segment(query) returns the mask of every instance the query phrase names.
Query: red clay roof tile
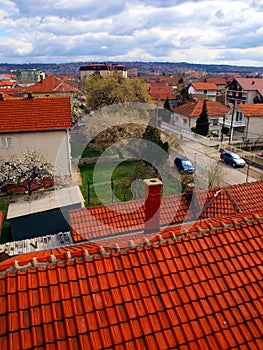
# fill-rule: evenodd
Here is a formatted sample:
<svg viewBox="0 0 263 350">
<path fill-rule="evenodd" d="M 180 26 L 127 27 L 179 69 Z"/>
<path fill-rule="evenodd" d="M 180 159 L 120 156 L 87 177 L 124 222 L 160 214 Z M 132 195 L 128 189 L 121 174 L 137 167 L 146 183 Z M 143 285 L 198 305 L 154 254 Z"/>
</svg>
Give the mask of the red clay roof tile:
<svg viewBox="0 0 263 350">
<path fill-rule="evenodd" d="M 44 98 L 22 99 L 12 99 L 0 101 L 0 133 L 5 133 L 25 131 L 56 130 L 63 129 L 69 129 L 72 125 L 71 108 L 70 97 L 60 97 L 58 98 Z"/>
<path fill-rule="evenodd" d="M 198 91 L 203 90 L 212 91 L 210 90 L 214 91 L 218 91 L 218 85 L 217 87 L 216 83 L 212 82 L 205 82 L 195 81 L 197 82 L 192 82 L 191 84 L 197 92 Z"/>
<path fill-rule="evenodd" d="M 156 83 L 151 83 L 153 84 L 148 84 L 146 85 L 148 89 L 150 96 L 155 100 L 160 100 L 165 101 L 168 96 L 169 100 L 174 100 L 175 98 L 173 87 L 166 84 Z"/>
<path fill-rule="evenodd" d="M 174 111 L 175 113 L 193 117 L 199 117 L 202 111 L 203 105 L 203 101 L 199 100 L 189 102 L 181 105 L 175 108 Z M 230 108 L 216 101 L 212 101 L 208 100 L 206 102 L 207 106 L 208 114 L 210 117 L 223 116 L 229 109 Z"/>
<path fill-rule="evenodd" d="M 239 104 L 238 107 L 243 113 L 246 117 L 262 117 L 263 115 L 263 104 L 261 103 L 257 104 Z"/>
<path fill-rule="evenodd" d="M 263 211 L 252 214 L 241 214 L 221 219 L 207 219 L 197 223 L 188 230 L 187 236 L 180 234 L 183 230 L 178 226 L 167 228 L 161 238 L 154 238 L 151 243 L 137 246 L 132 249 L 99 251 L 96 245 L 87 246 L 83 244 L 64 248 L 65 256 L 60 255 L 60 260 L 51 259 L 39 266 L 30 265 L 26 267 L 9 269 L 0 273 L 0 341 L 2 348 L 15 349 L 44 347 L 53 348 L 103 349 L 107 348 L 124 349 L 142 349 L 150 347 L 154 349 L 222 349 L 237 348 L 258 349 L 262 348 L 263 310 L 262 274 L 263 244 Z M 38 262 L 40 252 L 35 254 Z M 52 253 L 47 250 L 46 257 Z M 85 253 L 86 247 L 90 254 Z"/>
<path fill-rule="evenodd" d="M 263 180 L 254 182 L 228 186 L 221 188 L 210 189 L 207 191 L 195 191 L 194 194 L 196 203 L 194 208 L 190 209 L 191 198 L 184 194 L 171 195 L 162 197 L 160 220 L 161 227 L 171 224 L 176 224 L 186 221 L 194 221 L 197 213 L 199 219 L 208 218 L 213 218 L 227 216 L 234 214 L 260 210 L 263 197 Z M 129 246 L 131 240 L 137 243 L 144 241 L 152 235 L 146 236 L 142 233 L 144 228 L 144 200 L 137 200 L 128 202 L 116 203 L 105 206 L 101 206 L 77 209 L 69 212 L 70 223 L 72 235 L 74 242 L 78 242 L 88 240 L 101 240 L 108 245 L 112 245 L 117 243 L 121 246 Z"/>
<path fill-rule="evenodd" d="M 76 88 L 69 82 L 67 82 L 53 75 L 50 75 L 41 81 L 24 89 L 24 93 L 30 92 L 32 93 L 36 93 L 67 92 L 72 92 L 76 91 Z"/>
</svg>

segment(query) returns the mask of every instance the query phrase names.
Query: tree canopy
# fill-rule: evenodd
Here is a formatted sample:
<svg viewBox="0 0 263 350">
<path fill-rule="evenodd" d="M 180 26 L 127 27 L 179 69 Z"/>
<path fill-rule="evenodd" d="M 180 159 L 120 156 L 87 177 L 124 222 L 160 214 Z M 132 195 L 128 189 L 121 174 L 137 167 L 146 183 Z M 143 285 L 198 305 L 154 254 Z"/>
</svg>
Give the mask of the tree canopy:
<svg viewBox="0 0 263 350">
<path fill-rule="evenodd" d="M 143 145 L 144 149 L 144 154 L 148 155 L 147 156 L 147 162 L 151 163 L 152 165 L 161 164 L 168 158 L 169 143 L 167 142 L 163 142 L 161 139 L 161 133 L 159 129 L 149 124 L 147 126 L 143 135 L 143 139 L 144 139 L 150 142 Z M 156 155 L 156 150 L 150 143 L 154 143 L 161 148 L 164 152 L 157 154 Z"/>
<path fill-rule="evenodd" d="M 95 110 L 111 105 L 120 103 L 131 102 L 144 102 L 148 103 L 151 102 L 151 98 L 148 93 L 146 87 L 142 81 L 138 78 L 125 78 L 118 72 L 114 72 L 106 77 L 102 77 L 98 75 L 94 75 L 88 78 L 87 79 L 87 99 L 86 99 L 88 110 Z"/>
<path fill-rule="evenodd" d="M 197 134 L 205 136 L 208 134 L 209 130 L 209 124 L 210 124 L 208 116 L 208 112 L 207 107 L 206 100 L 204 100 L 202 111 L 196 122 L 196 126 L 195 131 Z"/>
<path fill-rule="evenodd" d="M 19 155 L 15 155 L 11 157 L 8 161 L 2 161 L 0 165 L 0 183 L 5 186 L 10 185 L 17 185 L 24 188 L 26 192 L 27 190 L 30 196 L 35 188 L 34 183 L 38 187 L 43 187 L 43 180 L 52 178 L 54 174 L 54 170 L 51 164 L 49 163 L 46 155 L 36 150 L 32 150 L 28 151 L 24 151 Z"/>
</svg>

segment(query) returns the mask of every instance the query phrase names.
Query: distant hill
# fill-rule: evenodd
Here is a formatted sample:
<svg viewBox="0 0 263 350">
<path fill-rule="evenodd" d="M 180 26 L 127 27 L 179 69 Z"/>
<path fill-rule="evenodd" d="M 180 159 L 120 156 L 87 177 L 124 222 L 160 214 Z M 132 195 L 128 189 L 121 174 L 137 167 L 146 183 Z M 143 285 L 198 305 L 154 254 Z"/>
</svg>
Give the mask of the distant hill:
<svg viewBox="0 0 263 350">
<path fill-rule="evenodd" d="M 176 63 L 172 62 L 142 62 L 137 61 L 133 62 L 117 62 L 123 64 L 128 68 L 132 67 L 137 68 L 139 73 L 144 74 L 157 70 L 162 74 L 171 74 L 182 71 L 182 69 L 190 69 L 196 71 L 205 71 L 210 74 L 215 73 L 230 73 L 253 74 L 258 73 L 263 75 L 263 67 L 243 66 L 224 65 L 208 64 L 199 64 L 183 62 Z M 92 62 L 74 62 L 70 63 L 63 63 L 57 64 L 47 63 L 49 64 L 42 63 L 16 64 L 0 63 L 0 73 L 10 73 L 11 70 L 20 69 L 31 69 L 36 68 L 44 70 L 47 74 L 68 75 L 72 75 L 79 76 L 79 67 L 85 65 Z"/>
</svg>

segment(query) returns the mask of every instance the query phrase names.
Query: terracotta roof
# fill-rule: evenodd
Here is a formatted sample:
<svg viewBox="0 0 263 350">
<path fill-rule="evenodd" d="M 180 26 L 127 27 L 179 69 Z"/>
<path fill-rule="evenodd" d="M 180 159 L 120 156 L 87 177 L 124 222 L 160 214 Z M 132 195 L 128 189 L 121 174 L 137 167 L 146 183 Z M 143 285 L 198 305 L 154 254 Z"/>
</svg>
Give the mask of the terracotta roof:
<svg viewBox="0 0 263 350">
<path fill-rule="evenodd" d="M 217 85 L 226 85 L 227 83 L 227 79 L 224 77 L 209 77 L 211 78 L 207 78 L 205 79 L 207 83 L 215 83 Z"/>
<path fill-rule="evenodd" d="M 175 108 L 174 111 L 175 113 L 193 117 L 199 117 L 202 111 L 204 101 L 198 100 L 194 100 L 196 101 L 189 102 L 181 105 Z M 220 103 L 221 102 L 207 100 L 206 103 L 209 117 L 210 116 L 223 116 L 229 109 L 230 108 L 226 106 Z"/>
<path fill-rule="evenodd" d="M 164 196 L 162 198 L 160 213 L 160 225 L 164 227 L 170 224 L 178 224 L 183 222 L 206 218 L 220 217 L 260 210 L 263 200 L 263 180 L 254 182 L 211 189 L 207 191 L 195 191 L 192 199 L 187 193 L 174 195 Z M 94 207 L 82 208 L 69 211 L 69 216 L 72 235 L 74 242 L 78 242 L 88 240 L 100 241 L 102 239 L 109 245 L 120 241 L 127 244 L 131 239 L 140 243 L 144 226 L 144 200 L 139 200 L 112 204 Z M 194 206 L 190 206 L 193 202 Z"/>
<path fill-rule="evenodd" d="M 215 83 L 205 82 L 195 81 L 197 82 L 192 82 L 191 84 L 194 88 L 197 91 L 201 90 L 205 90 L 210 91 L 208 90 L 218 91 L 218 87 Z"/>
<path fill-rule="evenodd" d="M 162 235 L 143 245 L 124 250 L 109 250 L 86 247 L 74 252 L 67 250 L 59 255 L 51 255 L 51 251 L 46 251 L 46 257 L 42 259 L 38 256 L 26 266 L 17 262 L 14 267 L 0 273 L 0 343 L 2 349 L 16 350 L 37 348 L 56 349 L 202 349 L 220 350 L 225 349 L 247 349 L 260 350 L 263 346 L 263 282 L 262 272 L 263 250 L 263 211 L 256 214 L 239 215 L 223 219 L 204 220 L 187 232 L 178 236 L 179 227 L 169 229 Z"/>
<path fill-rule="evenodd" d="M 0 88 L 0 92 L 6 94 L 13 96 L 18 95 L 20 95 L 21 97 L 22 90 L 19 86 L 18 88 L 10 88 L 6 89 L 4 88 Z"/>
<path fill-rule="evenodd" d="M 12 86 L 14 86 L 14 82 L 8 81 L 0 81 L 0 88 L 4 86 L 14 87 Z"/>
<path fill-rule="evenodd" d="M 170 100 L 174 100 L 175 98 L 173 87 L 166 84 L 157 83 L 153 83 L 151 84 L 147 84 L 147 86 L 150 96 L 155 100 L 166 100 L 167 96 Z"/>
<path fill-rule="evenodd" d="M 61 97 L 59 98 L 44 98 L 22 99 L 9 99 L 0 101 L 0 133 L 27 131 L 69 129 L 72 125 L 71 108 L 70 97 Z"/>
<path fill-rule="evenodd" d="M 244 114 L 247 117 L 251 117 L 258 116 L 262 117 L 263 115 L 263 105 L 262 103 L 260 104 L 239 104 L 238 107 Z"/>
<path fill-rule="evenodd" d="M 103 238 L 109 238 L 118 235 L 124 235 L 124 240 L 131 239 L 125 235 L 136 231 L 142 231 L 144 227 L 144 199 L 126 202 L 110 204 L 106 206 L 103 205 L 94 207 L 76 209 L 69 211 L 69 214 L 71 230 L 74 242 L 78 242 L 88 240 L 97 240 Z M 166 225 L 172 222 L 175 223 L 180 223 L 186 220 L 194 220 L 194 213 L 188 211 L 189 205 L 189 199 L 184 195 L 178 194 L 180 195 L 166 196 L 162 197 L 161 210 L 161 214 L 160 221 L 161 225 Z"/>
<path fill-rule="evenodd" d="M 76 91 L 76 88 L 69 82 L 67 82 L 53 75 L 50 75 L 41 81 L 33 85 L 32 85 L 24 90 L 24 93 L 30 92 L 35 93 L 42 93 L 67 92 L 71 92 Z"/>
<path fill-rule="evenodd" d="M 263 79 L 261 78 L 238 78 L 240 77 L 234 79 L 240 84 L 240 85 L 244 90 L 251 91 L 257 90 L 258 91 L 263 95 Z"/>
</svg>

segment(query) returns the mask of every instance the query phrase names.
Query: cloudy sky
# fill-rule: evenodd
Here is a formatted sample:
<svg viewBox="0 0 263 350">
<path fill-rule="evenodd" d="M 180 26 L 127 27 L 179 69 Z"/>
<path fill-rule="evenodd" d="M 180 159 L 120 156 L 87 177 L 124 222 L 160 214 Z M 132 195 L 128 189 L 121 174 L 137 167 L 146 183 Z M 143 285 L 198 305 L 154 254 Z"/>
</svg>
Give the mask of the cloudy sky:
<svg viewBox="0 0 263 350">
<path fill-rule="evenodd" d="M 85 0 L 0 0 L 0 63 L 54 63 L 88 61 L 159 61 L 224 64 L 263 66 L 263 0 L 191 0 L 107 0 L 103 1 Z"/>
</svg>

